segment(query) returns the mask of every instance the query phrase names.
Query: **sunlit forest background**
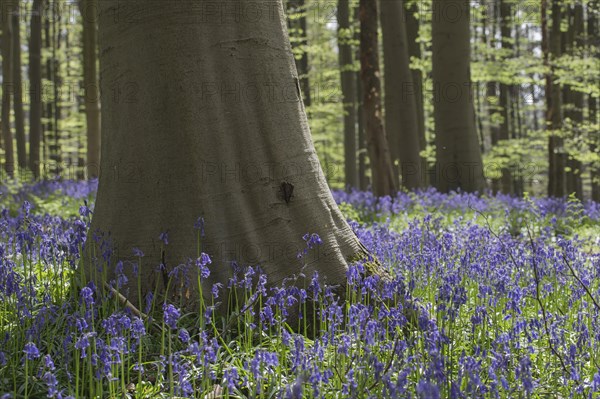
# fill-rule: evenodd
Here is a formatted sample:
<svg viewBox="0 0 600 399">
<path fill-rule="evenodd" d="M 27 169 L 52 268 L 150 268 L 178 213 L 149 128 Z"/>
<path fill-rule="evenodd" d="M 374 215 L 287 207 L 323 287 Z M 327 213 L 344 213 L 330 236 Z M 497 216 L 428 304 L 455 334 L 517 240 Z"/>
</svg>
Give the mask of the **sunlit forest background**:
<svg viewBox="0 0 600 399">
<path fill-rule="evenodd" d="M 540 0 L 533 1 L 470 1 L 471 99 L 475 112 L 475 126 L 489 189 L 502 192 L 565 195 L 598 199 L 598 97 L 600 92 L 598 1 Z M 98 174 L 97 167 L 86 167 L 100 147 L 88 143 L 88 135 L 98 129 L 95 123 L 86 123 L 86 110 L 100 97 L 123 103 L 134 101 L 141 95 L 134 81 L 100 96 L 97 83 L 97 68 L 87 68 L 94 75 L 84 78 L 84 65 L 97 61 L 94 35 L 84 34 L 96 25 L 92 12 L 86 25 L 78 1 L 19 1 L 18 12 L 7 17 L 11 2 L 3 1 L 2 38 L 2 143 L 0 154 L 3 165 L 3 178 L 13 175 L 23 180 L 32 178 L 89 178 Z M 295 56 L 313 139 L 330 185 L 335 188 L 352 186 L 364 189 L 370 184 L 369 160 L 365 142 L 359 56 L 359 25 L 356 2 L 350 2 L 344 15 L 339 13 L 336 1 L 292 0 L 287 2 L 289 36 Z M 453 86 L 435 87 L 432 78 L 432 52 L 431 21 L 439 2 L 406 0 L 400 26 L 406 29 L 406 43 L 413 80 L 393 89 L 416 99 L 418 127 L 421 142 L 420 155 L 426 162 L 419 171 L 423 187 L 429 184 L 427 170 L 436 163 L 434 108 L 436 102 L 449 101 L 460 92 Z M 385 56 L 380 26 L 380 64 L 385 114 L 387 85 Z M 565 175 L 565 189 L 548 189 L 548 175 Z M 350 153 L 344 151 L 344 133 L 354 138 L 355 146 Z M 356 176 L 345 176 L 344 163 L 356 164 Z M 551 90 L 560 91 L 556 102 L 549 101 Z M 549 151 L 557 158 L 557 168 L 550 164 Z M 353 87 L 342 86 L 343 74 Z M 452 17 L 453 9 L 442 10 Z"/>
</svg>

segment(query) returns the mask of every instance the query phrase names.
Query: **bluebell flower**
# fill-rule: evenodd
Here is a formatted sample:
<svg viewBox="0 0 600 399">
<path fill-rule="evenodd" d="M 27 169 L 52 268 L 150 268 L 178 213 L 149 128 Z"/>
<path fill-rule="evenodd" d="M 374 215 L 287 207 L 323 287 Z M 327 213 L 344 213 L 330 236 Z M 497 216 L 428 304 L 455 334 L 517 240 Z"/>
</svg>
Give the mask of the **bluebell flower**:
<svg viewBox="0 0 600 399">
<path fill-rule="evenodd" d="M 40 353 L 36 345 L 32 342 L 28 342 L 24 347 L 23 351 L 25 354 L 27 359 L 30 360 L 34 360 L 40 357 Z"/>
<path fill-rule="evenodd" d="M 58 385 L 58 381 L 55 375 L 49 371 L 46 371 L 43 376 L 42 378 L 47 387 L 48 391 L 47 394 L 49 398 L 56 398 L 59 393 L 58 388 L 57 390 Z"/>
<path fill-rule="evenodd" d="M 204 219 L 203 217 L 199 217 L 196 221 L 193 228 L 200 231 L 200 236 L 203 237 L 204 237 L 205 232 L 204 231 Z"/>
<path fill-rule="evenodd" d="M 188 343 L 190 340 L 190 336 L 187 330 L 183 328 L 181 328 L 178 335 L 179 339 L 184 343 Z"/>
<path fill-rule="evenodd" d="M 214 284 L 213 285 L 211 291 L 213 298 L 217 299 L 219 296 L 220 289 L 224 288 L 222 283 L 216 283 Z"/>
<path fill-rule="evenodd" d="M 174 306 L 170 304 L 164 304 L 163 306 L 164 318 L 164 322 L 172 329 L 176 329 L 177 327 L 177 322 L 181 314 L 179 310 Z"/>
<path fill-rule="evenodd" d="M 93 292 L 92 289 L 86 286 L 81 289 L 80 296 L 83 301 L 86 305 L 86 306 L 90 306 L 94 304 Z"/>
<path fill-rule="evenodd" d="M 231 367 L 224 370 L 223 378 L 227 385 L 227 390 L 228 388 L 229 393 L 232 393 L 237 386 L 239 382 L 239 375 L 236 367 Z"/>
<path fill-rule="evenodd" d="M 51 356 L 49 354 L 44 356 L 44 367 L 51 371 L 54 371 L 55 369 L 55 365 L 53 361 Z"/>
<path fill-rule="evenodd" d="M 164 245 L 168 245 L 169 241 L 168 240 L 168 232 L 161 232 L 159 236 L 159 240 L 162 241 Z"/>
<path fill-rule="evenodd" d="M 140 258 L 145 256 L 144 252 L 140 249 L 136 247 L 133 247 L 132 249 L 133 255 Z"/>
</svg>

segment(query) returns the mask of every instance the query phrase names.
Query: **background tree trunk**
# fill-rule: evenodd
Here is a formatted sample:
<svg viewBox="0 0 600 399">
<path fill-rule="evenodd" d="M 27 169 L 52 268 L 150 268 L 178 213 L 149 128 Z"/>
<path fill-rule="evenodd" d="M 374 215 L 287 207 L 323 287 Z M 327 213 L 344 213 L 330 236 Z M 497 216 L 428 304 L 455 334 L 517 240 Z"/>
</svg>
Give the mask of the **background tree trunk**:
<svg viewBox="0 0 600 399">
<path fill-rule="evenodd" d="M 17 148 L 17 155 L 19 170 L 22 173 L 27 170 L 27 158 L 24 119 L 22 85 L 20 28 L 21 11 L 17 3 L 12 19 L 13 54 L 14 106 L 15 133 Z"/>
<path fill-rule="evenodd" d="M 409 60 L 406 27 L 406 13 L 403 0 L 381 0 L 380 5 L 380 14 L 383 37 L 384 60 L 385 114 L 385 129 L 389 143 L 392 161 L 398 163 L 402 178 L 402 186 L 408 189 L 414 189 L 422 186 L 421 177 L 421 165 L 418 116 L 415 89 L 409 64 Z M 395 176 L 399 175 L 397 170 Z"/>
<path fill-rule="evenodd" d="M 434 115 L 435 125 L 437 169 L 436 173 L 437 187 L 442 193 L 459 189 L 470 192 L 483 190 L 485 186 L 480 148 L 475 128 L 475 118 L 471 94 L 470 57 L 469 3 L 460 1 L 434 1 L 432 19 L 432 69 L 434 89 Z"/>
<path fill-rule="evenodd" d="M 390 153 L 382 121 L 381 92 L 378 51 L 377 26 L 377 2 L 370 0 L 360 0 L 360 7 L 359 16 L 360 22 L 361 78 L 363 85 L 363 100 L 367 146 L 371 168 L 372 184 L 372 190 L 376 196 L 392 195 L 396 189 Z"/>
<path fill-rule="evenodd" d="M 548 34 L 547 25 L 547 5 L 546 0 L 542 0 L 542 22 L 544 62 L 550 69 L 546 76 L 546 104 L 547 108 L 546 117 L 547 128 L 550 129 L 548 144 L 549 167 L 548 196 L 563 197 L 566 193 L 566 184 L 565 173 L 566 159 L 563 147 L 563 139 L 554 133 L 562 128 L 562 102 L 560 85 L 555 81 L 554 68 L 553 64 L 560 55 L 561 51 L 561 34 L 560 30 L 561 16 L 561 6 L 557 0 L 552 0 L 552 25 Z"/>
<path fill-rule="evenodd" d="M 339 63 L 341 78 L 341 86 L 343 102 L 344 116 L 344 161 L 345 183 L 346 188 L 358 188 L 357 156 L 356 116 L 356 90 L 355 73 L 353 68 L 354 62 L 352 47 L 350 43 L 351 38 L 350 21 L 350 11 L 349 0 L 339 0 L 337 12 L 338 26 L 338 37 Z"/>
<path fill-rule="evenodd" d="M 2 27 L 2 101 L 1 116 L 2 118 L 1 125 L 3 136 L 3 142 L 5 155 L 4 164 L 5 171 L 9 177 L 14 177 L 14 147 L 10 121 L 11 107 L 11 94 L 14 89 L 14 83 L 12 73 L 13 62 L 12 19 L 10 16 L 13 11 L 14 4 L 6 2 L 2 4 L 2 19 L 1 23 Z"/>
<path fill-rule="evenodd" d="M 510 94 L 512 85 L 506 83 L 500 82 L 499 89 L 500 93 L 499 98 L 499 102 L 502 119 L 499 129 L 499 140 L 507 141 L 511 138 L 512 114 L 508 113 L 512 106 Z M 513 46 L 511 42 L 512 36 L 512 7 L 508 0 L 501 0 L 500 5 L 500 27 L 502 43 L 501 46 L 506 52 L 511 54 L 507 58 L 513 57 Z M 504 167 L 501 171 L 501 191 L 506 194 L 511 194 L 514 192 L 513 187 L 512 175 L 509 168 Z"/>
<path fill-rule="evenodd" d="M 63 154 L 61 137 L 62 133 L 60 126 L 62 116 L 61 107 L 61 94 L 62 80 L 60 68 L 60 62 L 58 58 L 58 51 L 61 46 L 61 22 L 62 18 L 59 12 L 53 20 L 51 26 L 51 59 L 53 64 L 52 69 L 53 92 L 52 101 L 53 111 L 52 115 L 53 119 L 54 132 L 53 143 L 49 146 L 51 150 L 50 155 L 56 166 L 54 172 L 58 176 L 63 172 Z"/>
<path fill-rule="evenodd" d="M 571 139 L 576 142 L 579 141 L 579 131 L 583 122 L 583 112 L 584 102 L 583 93 L 573 88 L 569 85 L 563 86 L 564 108 L 564 116 L 570 120 L 570 128 Z M 568 28 L 567 32 L 563 32 L 563 37 L 564 41 L 563 46 L 563 50 L 575 58 L 578 50 L 583 48 L 583 8 L 581 4 L 568 7 Z M 567 162 L 568 171 L 566 177 L 567 194 L 575 193 L 576 198 L 583 200 L 583 187 L 581 175 L 583 167 L 581 162 L 576 158 L 577 154 L 570 153 L 566 155 L 568 157 Z"/>
<path fill-rule="evenodd" d="M 334 202 L 312 142 L 303 105 L 299 98 L 299 86 L 281 2 L 261 2 L 261 18 L 230 23 L 208 19 L 198 23 L 198 15 L 190 14 L 188 2 L 156 1 L 145 3 L 104 0 L 100 2 L 99 41 L 101 93 L 109 93 L 114 86 L 136 82 L 139 95 L 105 99 L 102 104 L 102 145 L 101 172 L 90 237 L 97 231 L 109 232 L 116 249 L 111 259 L 132 259 L 131 247 L 139 247 L 145 254 L 141 276 L 144 293 L 153 288 L 158 277 L 156 267 L 163 258 L 168 270 L 197 256 L 198 233 L 192 229 L 198 216 L 204 218 L 206 235 L 201 245 L 213 258 L 212 273 L 203 292 L 209 292 L 213 282 L 226 282 L 231 275 L 231 263 L 260 264 L 273 285 L 302 272 L 309 279 L 315 270 L 330 284 L 345 284 L 348 259 L 366 253 Z M 318 233 L 324 242 L 299 261 L 295 255 L 306 246 L 301 237 L 308 232 Z M 114 20 L 115 7 L 125 15 L 135 16 L 135 24 Z M 286 200 L 282 191 L 283 181 L 294 185 L 293 195 Z M 167 230 L 169 245 L 163 245 L 157 237 Z M 86 266 L 91 277 L 100 278 L 90 261 Z M 138 281 L 126 269 L 133 287 Z M 130 295 L 132 302 L 137 303 L 136 295 Z"/>
<path fill-rule="evenodd" d="M 405 14 L 409 61 L 413 58 L 418 60 L 422 59 L 421 44 L 419 41 L 419 27 L 420 23 L 418 18 L 419 12 L 419 3 L 416 1 L 412 1 L 406 5 Z M 419 146 L 421 150 L 425 150 L 427 146 L 425 127 L 425 122 L 423 98 L 423 77 L 421 69 L 411 69 L 416 106 L 419 140 Z M 421 182 L 424 187 L 428 184 L 427 174 L 426 171 L 428 166 L 426 158 L 421 158 Z"/>
<path fill-rule="evenodd" d="M 297 47 L 301 49 L 301 54 L 300 58 L 295 58 L 295 62 L 300 81 L 301 90 L 304 104 L 308 108 L 311 104 L 311 96 L 310 83 L 308 75 L 309 71 L 309 65 L 307 49 L 307 24 L 305 0 L 287 0 L 288 16 L 294 13 L 301 14 L 295 19 L 288 19 L 288 25 L 290 33 L 290 40 L 292 40 L 292 48 Z"/>
<path fill-rule="evenodd" d="M 590 56 L 594 57 L 598 57 L 598 48 L 600 44 L 597 15 L 595 14 L 593 5 L 598 5 L 598 2 L 589 2 L 587 10 L 587 51 Z M 600 162 L 597 161 L 592 163 L 590 168 L 591 186 L 591 196 L 593 201 L 600 202 Z M 588 99 L 589 115 L 588 119 L 591 125 L 595 127 L 596 132 L 600 131 L 598 116 L 598 98 L 589 94 Z M 597 151 L 600 146 L 600 134 L 596 133 L 595 137 L 591 138 L 591 151 Z"/>
<path fill-rule="evenodd" d="M 43 0 L 34 0 L 32 5 L 29 50 L 29 68 L 30 100 L 29 123 L 29 167 L 36 179 L 40 177 L 40 142 L 42 135 L 42 93 L 41 70 L 41 55 L 42 33 L 41 14 L 43 7 Z"/>
<path fill-rule="evenodd" d="M 359 186 L 360 190 L 368 190 L 370 183 L 367 174 L 368 167 L 367 162 L 366 133 L 365 135 L 365 116 L 363 98 L 363 84 L 360 69 L 355 74 L 356 89 L 357 97 L 357 108 L 358 152 L 358 172 Z M 359 13 L 360 7 L 359 5 L 354 8 L 354 20 L 359 21 Z M 360 28 L 355 30 L 354 41 L 360 43 Z M 357 62 L 360 64 L 360 45 L 357 49 L 355 54 Z"/>
<path fill-rule="evenodd" d="M 57 171 L 52 169 L 51 160 L 53 160 L 53 155 L 54 151 L 51 143 L 52 137 L 56 134 L 54 120 L 54 103 L 51 98 L 45 98 L 45 95 L 50 93 L 50 86 L 47 91 L 43 87 L 42 98 L 43 105 L 45 105 L 43 117 L 46 123 L 46 127 L 44 129 L 44 136 L 42 137 L 43 153 L 43 166 L 45 170 L 51 173 Z M 44 18 L 44 49 L 42 53 L 51 53 L 53 46 L 53 31 L 52 26 L 54 23 L 54 18 Z M 53 66 L 52 57 L 46 57 L 45 63 L 44 74 L 43 78 L 49 82 L 54 82 Z"/>
<path fill-rule="evenodd" d="M 82 0 L 80 4 L 83 23 L 83 64 L 84 84 L 85 96 L 84 94 L 87 134 L 87 159 L 86 170 L 88 178 L 94 178 L 99 176 L 101 136 L 100 123 L 100 106 L 99 85 L 97 71 L 97 27 L 98 7 L 97 0 Z"/>
<path fill-rule="evenodd" d="M 500 126 L 495 120 L 495 116 L 499 110 L 498 103 L 499 99 L 498 88 L 499 83 L 493 79 L 486 82 L 486 108 L 487 125 L 491 149 L 497 145 L 500 138 Z M 495 0 L 489 2 L 483 2 L 484 9 L 482 18 L 483 24 L 483 40 L 486 44 L 486 47 L 490 49 L 496 49 L 497 16 L 498 14 Z M 491 180 L 491 189 L 494 194 L 501 190 L 501 178 L 495 175 L 496 172 L 494 167 L 494 175 Z M 485 61 L 491 63 L 497 62 L 494 52 L 490 51 L 489 54 L 486 54 Z"/>
</svg>

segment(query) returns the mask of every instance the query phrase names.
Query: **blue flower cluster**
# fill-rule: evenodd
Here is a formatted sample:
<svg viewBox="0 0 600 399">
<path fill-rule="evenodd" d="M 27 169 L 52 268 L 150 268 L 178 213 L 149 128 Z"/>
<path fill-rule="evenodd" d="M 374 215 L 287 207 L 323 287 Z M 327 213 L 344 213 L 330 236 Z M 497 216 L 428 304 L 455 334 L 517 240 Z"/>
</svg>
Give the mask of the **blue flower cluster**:
<svg viewBox="0 0 600 399">
<path fill-rule="evenodd" d="M 83 204 L 78 218 L 41 213 L 28 200 L 55 193 L 85 199 L 94 191 L 87 182 L 38 183 L 17 189 L 11 201 L 26 201 L 0 210 L 0 398 L 35 397 L 61 398 L 134 396 L 140 398 L 166 395 L 170 397 L 383 398 L 426 398 L 599 397 L 600 385 L 600 206 L 556 199 L 520 199 L 506 196 L 480 197 L 469 194 L 444 195 L 431 190 L 399 194 L 394 198 L 376 198 L 369 192 L 334 193 L 337 202 L 351 205 L 351 228 L 365 246 L 394 277 L 390 280 L 366 273 L 369 266 L 360 261 L 349 266 L 344 296 L 338 295 L 340 288 L 322 285 L 318 274 L 272 286 L 258 265 L 234 265 L 230 281 L 213 285 L 200 314 L 189 314 L 181 307 L 150 292 L 141 311 L 124 305 L 114 291 L 89 283 L 81 288 L 72 282 L 83 277 L 80 270 L 91 210 Z M 203 253 L 189 264 L 196 267 L 201 281 L 210 282 L 211 256 Z M 323 243 L 317 234 L 305 234 L 303 256 Z M 221 319 L 214 311 L 221 300 L 231 304 L 229 316 Z M 169 239 L 167 232 L 157 232 L 165 246 Z M 131 249 L 137 258 L 145 257 L 139 249 Z M 196 228 L 203 231 L 204 221 L 199 219 Z"/>
</svg>

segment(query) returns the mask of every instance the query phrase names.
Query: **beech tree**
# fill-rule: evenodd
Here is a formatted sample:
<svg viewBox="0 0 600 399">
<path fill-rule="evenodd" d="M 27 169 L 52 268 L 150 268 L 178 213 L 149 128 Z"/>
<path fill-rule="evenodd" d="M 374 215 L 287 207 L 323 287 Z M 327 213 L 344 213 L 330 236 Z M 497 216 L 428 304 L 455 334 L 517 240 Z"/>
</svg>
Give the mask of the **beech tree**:
<svg viewBox="0 0 600 399">
<path fill-rule="evenodd" d="M 346 187 L 358 187 L 357 154 L 357 144 L 356 125 L 357 121 L 356 102 L 356 83 L 355 79 L 356 75 L 353 69 L 354 59 L 352 49 L 350 42 L 350 7 L 349 0 L 339 0 L 337 9 L 338 31 L 338 40 L 339 62 L 344 114 L 344 167 L 345 183 Z"/>
<path fill-rule="evenodd" d="M 548 29 L 548 18 L 547 14 L 548 6 L 547 0 L 542 0 L 541 14 L 542 24 L 542 44 L 544 63 L 548 68 L 545 79 L 546 83 L 546 125 L 549 131 L 548 144 L 548 159 L 549 163 L 548 196 L 563 197 L 566 193 L 566 176 L 565 172 L 566 162 L 566 156 L 563 146 L 563 138 L 557 133 L 562 127 L 563 120 L 562 107 L 562 95 L 560 85 L 556 80 L 554 69 L 556 60 L 561 54 L 561 35 L 560 26 L 562 17 L 561 6 L 557 0 L 551 0 L 551 25 Z"/>
<path fill-rule="evenodd" d="M 42 92 L 41 65 L 42 28 L 41 17 L 44 0 L 34 0 L 32 6 L 30 28 L 29 51 L 29 77 L 30 91 L 29 132 L 29 167 L 36 179 L 40 174 L 40 143 L 42 135 Z"/>
<path fill-rule="evenodd" d="M 481 153 L 475 126 L 475 117 L 471 94 L 469 4 L 466 0 L 456 0 L 454 1 L 434 1 L 432 20 L 432 70 L 434 89 L 434 118 L 435 122 L 437 173 L 436 177 L 438 189 L 443 192 L 458 189 L 465 191 L 481 191 L 485 186 Z"/>
<path fill-rule="evenodd" d="M 380 16 L 383 35 L 385 90 L 385 128 L 389 142 L 391 155 L 394 162 L 398 162 L 399 171 L 402 177 L 402 186 L 408 189 L 413 189 L 423 186 L 421 178 L 422 171 L 421 166 L 419 129 L 416 90 L 410 65 L 406 27 L 406 13 L 403 0 L 381 0 L 380 5 Z"/>
<path fill-rule="evenodd" d="M 103 232 L 115 248 L 111 259 L 138 259 L 131 252 L 135 246 L 145 253 L 140 270 L 143 292 L 154 288 L 163 277 L 155 266 L 162 262 L 168 270 L 197 257 L 199 232 L 193 229 L 197 219 L 203 217 L 205 235 L 200 245 L 213 259 L 208 289 L 216 282 L 224 283 L 231 275 L 230 263 L 260 264 L 273 285 L 300 272 L 310 278 L 316 270 L 329 284 L 345 284 L 348 260 L 362 258 L 367 253 L 334 202 L 315 152 L 300 95 L 299 81 L 286 29 L 284 10 L 280 1 L 251 3 L 252 8 L 245 8 L 243 3 L 223 3 L 223 12 L 213 13 L 202 7 L 192 7 L 190 2 L 155 1 L 142 3 L 102 0 L 100 4 L 99 32 L 101 91 L 106 94 L 117 88 L 132 87 L 127 96 L 103 99 L 101 116 L 102 140 L 101 173 L 89 240 Z M 296 259 L 297 252 L 306 246 L 302 238 L 307 233 L 318 233 L 323 243 L 301 260 Z M 88 275 L 95 276 L 96 268 L 88 261 Z M 127 268 L 131 285 L 138 281 Z M 130 301 L 137 303 L 137 295 L 130 295 Z"/>
<path fill-rule="evenodd" d="M 18 2 L 15 6 L 15 10 L 12 15 L 12 37 L 13 41 L 12 45 L 13 53 L 12 61 L 13 79 L 14 114 L 15 128 L 15 135 L 17 147 L 17 159 L 20 172 L 26 170 L 27 166 L 27 158 L 25 138 L 24 115 L 23 105 L 22 86 L 21 57 L 20 22 L 21 16 L 21 11 Z"/>
<path fill-rule="evenodd" d="M 97 0 L 81 0 L 80 5 L 83 22 L 83 64 L 85 109 L 87 132 L 87 172 L 89 177 L 98 177 L 100 156 L 100 121 L 99 84 L 97 74 L 97 29 L 98 7 Z"/>
<path fill-rule="evenodd" d="M 3 8 L 1 25 L 2 29 L 2 41 L 1 45 L 2 61 L 2 90 L 1 123 L 4 153 L 4 167 L 5 171 L 9 177 L 14 177 L 14 153 L 13 138 L 10 121 L 11 107 L 11 95 L 14 87 L 12 73 L 13 61 L 12 20 L 11 15 L 13 11 L 13 3 L 2 3 Z"/>
<path fill-rule="evenodd" d="M 386 137 L 382 119 L 381 88 L 379 64 L 377 29 L 378 25 L 377 1 L 361 0 L 359 4 L 360 36 L 360 52 L 363 107 L 367 146 L 372 178 L 372 190 L 376 196 L 393 195 L 396 188 L 391 157 L 388 143 Z"/>
</svg>

